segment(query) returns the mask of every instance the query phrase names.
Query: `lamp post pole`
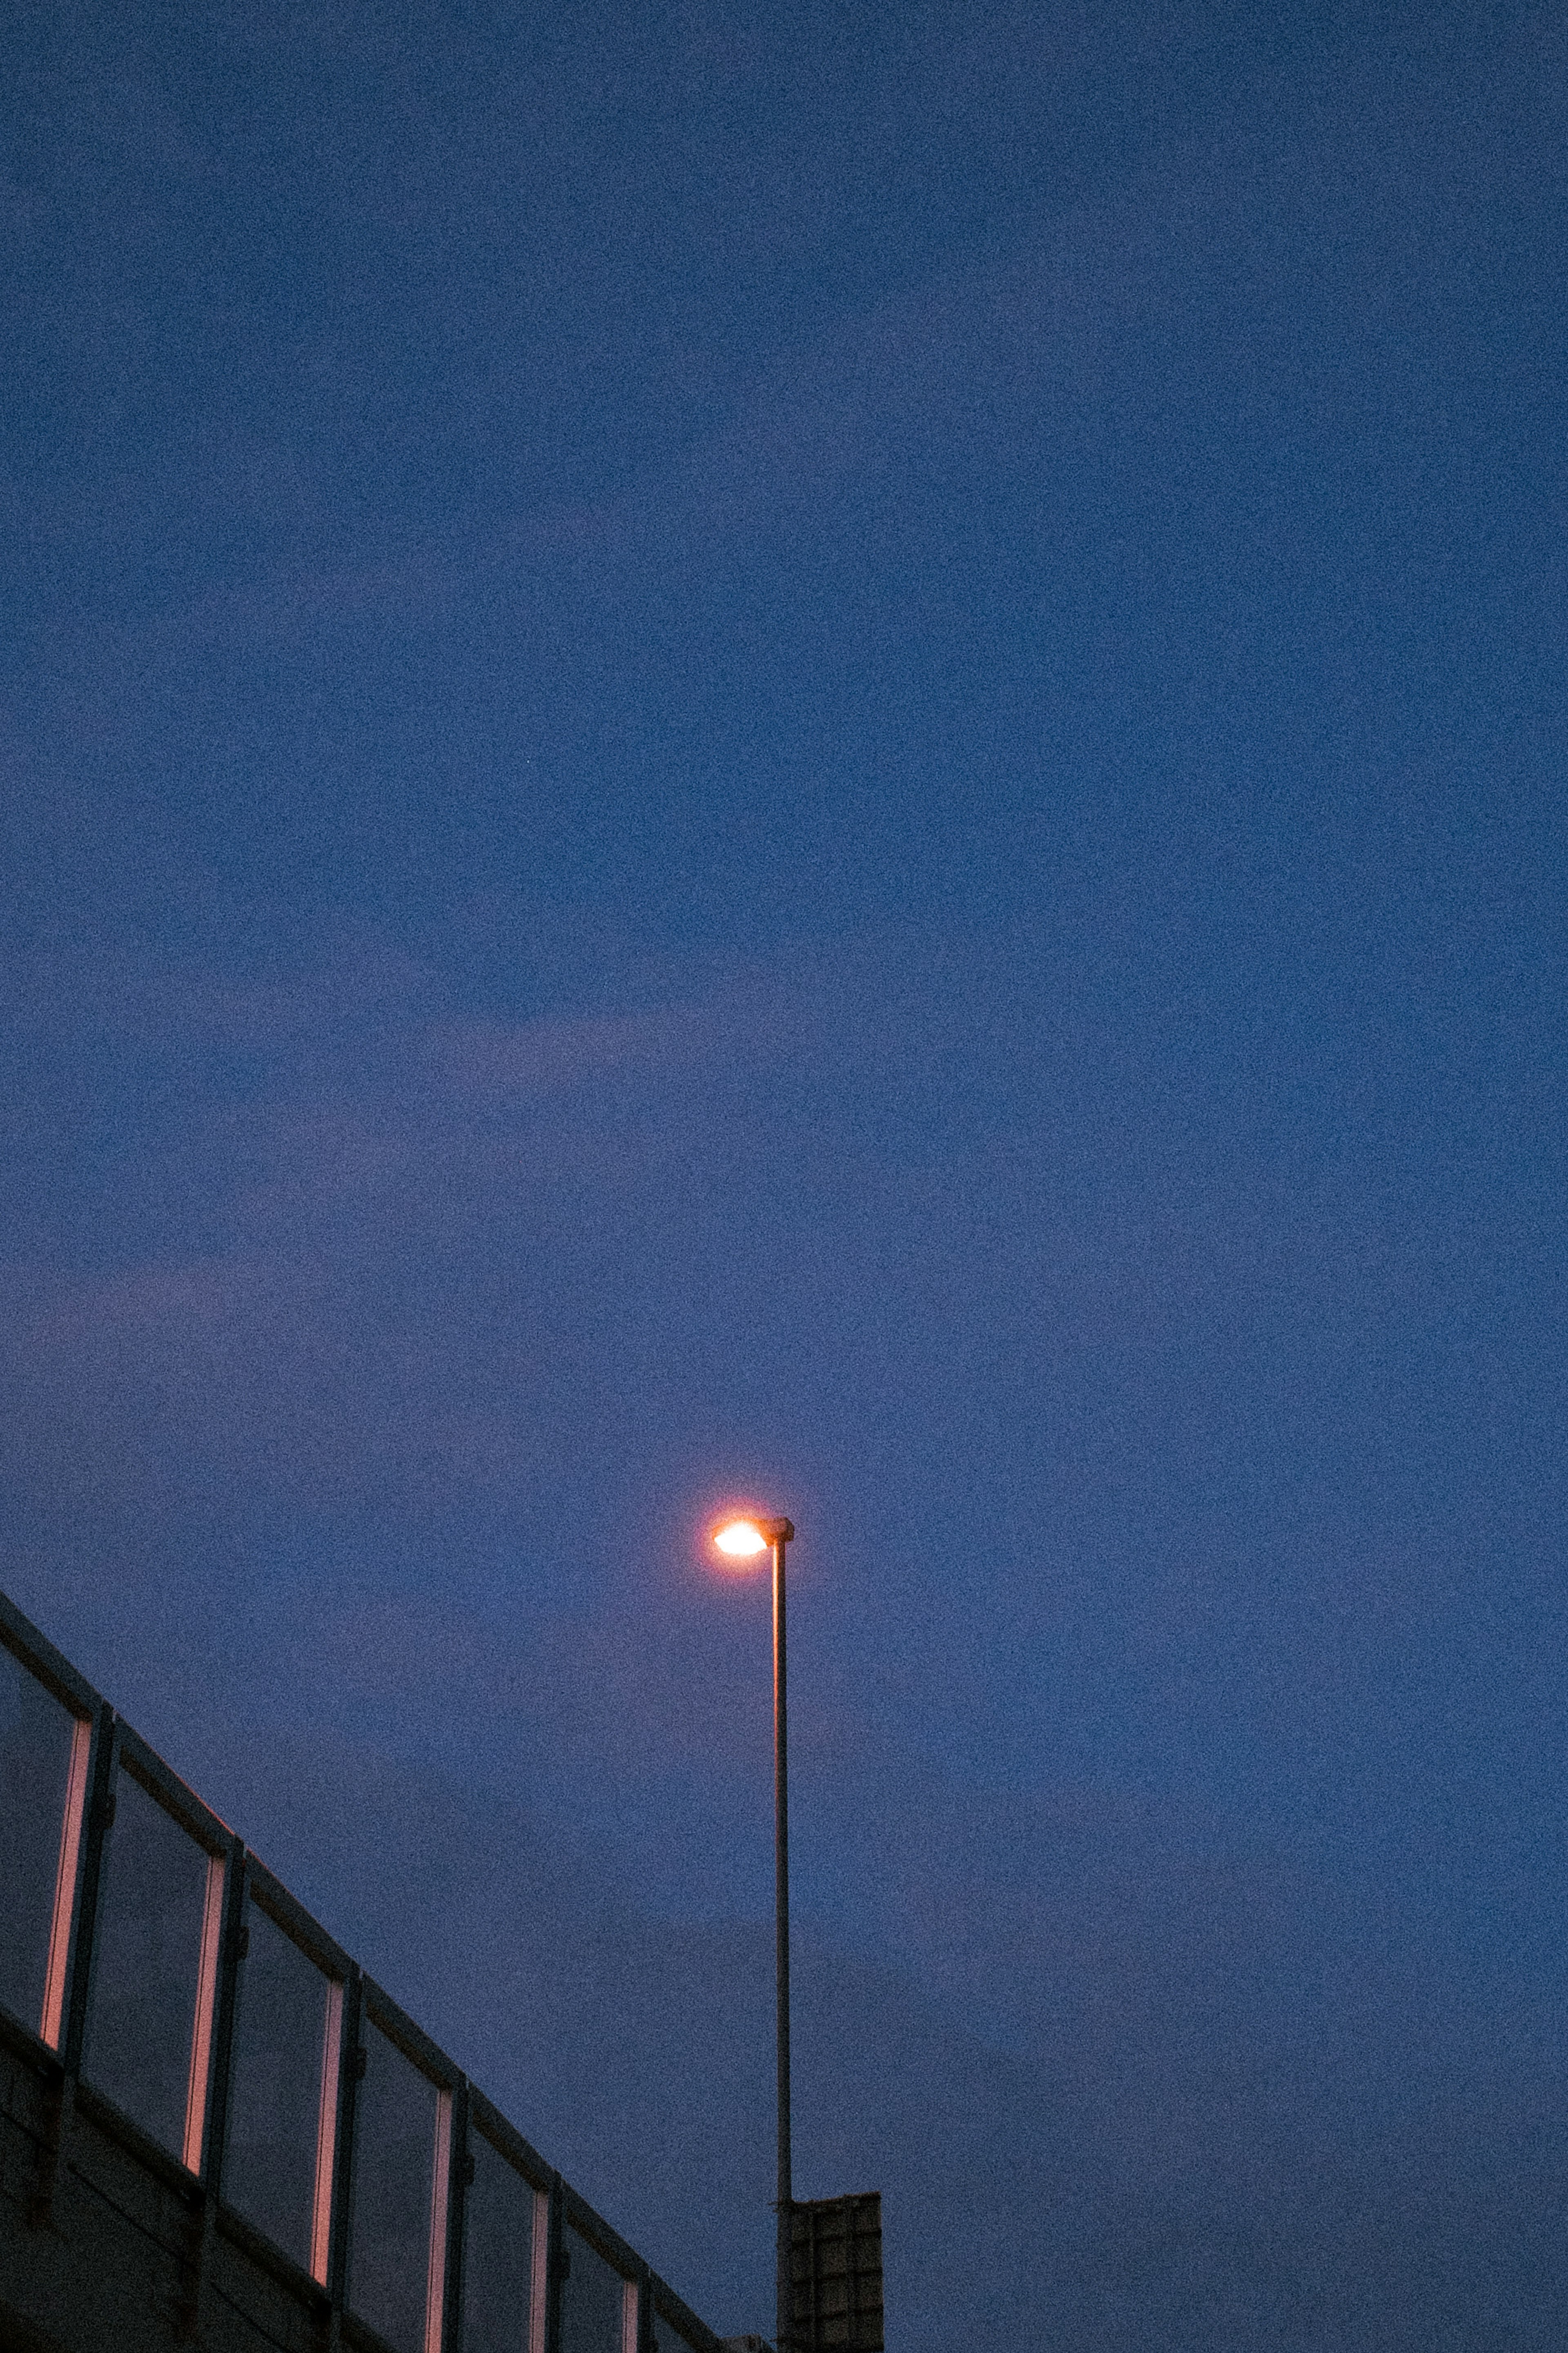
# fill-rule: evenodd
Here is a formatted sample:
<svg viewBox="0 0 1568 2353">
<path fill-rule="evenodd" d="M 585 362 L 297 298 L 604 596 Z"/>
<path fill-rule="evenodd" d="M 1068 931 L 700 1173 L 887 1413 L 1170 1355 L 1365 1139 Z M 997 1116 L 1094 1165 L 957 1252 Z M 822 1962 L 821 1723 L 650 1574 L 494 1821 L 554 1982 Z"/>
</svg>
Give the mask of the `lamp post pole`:
<svg viewBox="0 0 1568 2353">
<path fill-rule="evenodd" d="M 740 1517 L 714 1528 L 711 1539 L 719 1550 L 735 1561 L 755 1561 L 765 1550 L 772 1553 L 775 1852 L 776 2092 L 777 2105 L 776 2271 L 776 2353 L 794 2353 L 792 2277 L 792 2205 L 787 1775 L 786 1551 L 796 1532 L 789 1519 Z"/>
<path fill-rule="evenodd" d="M 880 2197 L 879 2192 L 811 2203 L 814 2225 L 805 2258 L 807 2277 L 805 2344 L 795 2327 L 791 2121 L 787 1765 L 786 1551 L 796 1532 L 789 1519 L 744 1515 L 726 1520 L 710 1530 L 715 1549 L 735 1562 L 757 1563 L 764 1552 L 772 1552 L 774 1770 L 777 2161 L 776 2227 L 776 2353 L 812 2353 L 820 2337 L 818 2291 L 830 2273 L 837 2306 L 844 2305 L 852 2342 L 879 2353 L 883 2345 Z"/>
<path fill-rule="evenodd" d="M 777 2222 L 776 2353 L 789 2353 L 793 2335 L 791 2279 L 793 2198 L 791 2128 L 786 1635 L 786 1547 L 795 1530 L 787 1519 L 768 1523 L 763 1532 L 772 1544 L 775 1843 L 775 1968 L 776 1976 Z"/>
</svg>

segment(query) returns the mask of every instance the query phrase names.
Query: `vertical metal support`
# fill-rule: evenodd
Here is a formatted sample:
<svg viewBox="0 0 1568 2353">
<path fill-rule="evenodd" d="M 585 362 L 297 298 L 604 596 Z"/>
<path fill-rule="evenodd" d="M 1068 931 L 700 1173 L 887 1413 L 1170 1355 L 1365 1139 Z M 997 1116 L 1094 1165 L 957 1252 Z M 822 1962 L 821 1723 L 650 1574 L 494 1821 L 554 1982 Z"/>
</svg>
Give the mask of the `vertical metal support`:
<svg viewBox="0 0 1568 2353">
<path fill-rule="evenodd" d="M 328 2332 L 329 2353 L 338 2353 L 352 2258 L 352 2189 L 358 2105 L 363 2006 L 360 1971 L 354 1968 L 343 1988 L 340 2013 L 340 2061 L 335 2085 L 323 2081 L 323 2114 L 331 2099 L 337 2120 L 336 2143 L 332 2170 L 331 2221 L 330 2259 L 326 2267 L 330 2306 Z"/>
<path fill-rule="evenodd" d="M 310 2272 L 319 2285 L 330 2291 L 331 2237 L 342 2102 L 342 2089 L 344 2005 L 347 1989 L 342 1980 L 328 1978 L 316 2143 L 316 2161 L 313 2192 Z"/>
<path fill-rule="evenodd" d="M 65 1879 L 64 1856 L 58 1875 L 49 1959 L 49 1989 L 46 1998 L 46 2025 L 53 2023 L 59 2070 L 50 2084 L 28 2218 L 36 2228 L 48 2224 L 71 2127 L 91 1976 L 95 1926 L 103 1849 L 108 1831 L 115 1746 L 113 1711 L 100 1702 L 92 1717 L 79 1826 L 68 1894 L 77 1902 L 74 1934 L 68 1932 L 64 1951 L 59 1946 L 61 1889 Z M 74 1734 L 69 1802 L 74 1802 L 76 1774 L 82 1762 L 79 1732 Z M 58 2018 L 48 2015 L 58 2005 Z"/>
<path fill-rule="evenodd" d="M 211 2071 L 228 1871 L 232 1856 L 208 1854 L 195 2015 L 188 2068 L 186 2103 L 182 2147 L 183 2161 L 191 2174 L 201 2176 L 206 2132 Z"/>
<path fill-rule="evenodd" d="M 462 2344 L 464 2272 L 469 2190 L 476 2176 L 476 2164 L 473 2153 L 468 2080 L 459 2075 L 453 2094 L 451 2183 L 446 2256 L 445 2345 L 458 2347 Z"/>
<path fill-rule="evenodd" d="M 427 2265 L 424 2353 L 442 2353 L 447 2298 L 448 2224 L 451 2177 L 453 2097 L 450 2088 L 437 2087 L 436 2146 L 434 2157 Z"/>
<path fill-rule="evenodd" d="M 223 2167 L 229 2119 L 229 2089 L 240 1989 L 241 1966 L 247 1948 L 248 1931 L 245 1919 L 247 1853 L 240 1839 L 234 1838 L 228 1853 L 211 2058 L 211 2081 L 204 2174 L 210 2200 L 221 2194 Z"/>
<path fill-rule="evenodd" d="M 193 2042 L 192 2090 L 187 2107 L 185 2162 L 202 2177 L 190 2287 L 184 2316 L 184 2331 L 194 2342 L 202 2342 L 207 2319 L 207 2291 L 227 2123 L 228 2086 L 242 1944 L 245 1849 L 236 1837 L 222 1858 L 209 1857 L 208 1894 L 196 2026 Z M 202 2002 L 207 2002 L 205 2033 Z"/>
<path fill-rule="evenodd" d="M 559 2171 L 552 2175 L 549 2202 L 544 2340 L 542 2353 L 560 2353 L 562 2336 L 562 2289 L 568 2258 L 564 2243 L 564 2226 L 563 2184 Z"/>
<path fill-rule="evenodd" d="M 786 1632 L 786 1555 L 788 1535 L 781 1526 L 773 1532 L 773 1632 L 775 1831 L 775 1909 L 777 2151 L 776 2353 L 787 2353 L 793 2333 L 791 2267 L 793 2184 L 791 2136 Z"/>
<path fill-rule="evenodd" d="M 89 1716 L 73 1720 L 72 1744 L 58 1862 L 45 1989 L 39 2023 L 40 2039 L 54 2052 L 59 2052 L 64 2031 L 68 1965 L 82 1841 L 88 1806 L 89 1778 L 93 1741 L 93 1724 Z"/>
<path fill-rule="evenodd" d="M 552 2191 L 535 2189 L 533 2194 L 533 2216 L 529 2329 L 525 2353 L 545 2353 L 549 2326 L 548 2317 L 551 2284 Z"/>
<path fill-rule="evenodd" d="M 115 1712 L 105 1705 L 100 1715 L 90 1781 L 77 1931 L 62 2052 L 67 2077 L 73 2078 L 79 2073 L 93 1975 L 99 1900 L 105 1847 L 110 1824 L 118 1741 Z"/>
</svg>

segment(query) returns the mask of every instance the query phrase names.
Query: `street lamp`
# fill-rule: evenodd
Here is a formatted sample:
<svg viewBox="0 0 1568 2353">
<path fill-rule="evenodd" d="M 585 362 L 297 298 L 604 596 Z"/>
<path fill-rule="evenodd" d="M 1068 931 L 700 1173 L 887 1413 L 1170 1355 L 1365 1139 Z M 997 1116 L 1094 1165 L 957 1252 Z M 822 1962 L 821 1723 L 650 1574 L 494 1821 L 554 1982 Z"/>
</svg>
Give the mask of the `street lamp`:
<svg viewBox="0 0 1568 2353">
<path fill-rule="evenodd" d="M 793 2202 L 791 2131 L 787 1786 L 785 1556 L 795 1530 L 789 1519 L 742 1517 L 722 1522 L 712 1533 L 715 1547 L 736 1564 L 752 1561 L 764 1552 L 772 1552 L 775 1855 L 775 1921 L 777 2140 L 776 2353 L 786 2353 L 793 2329 L 791 2276 L 791 2210 Z"/>
</svg>

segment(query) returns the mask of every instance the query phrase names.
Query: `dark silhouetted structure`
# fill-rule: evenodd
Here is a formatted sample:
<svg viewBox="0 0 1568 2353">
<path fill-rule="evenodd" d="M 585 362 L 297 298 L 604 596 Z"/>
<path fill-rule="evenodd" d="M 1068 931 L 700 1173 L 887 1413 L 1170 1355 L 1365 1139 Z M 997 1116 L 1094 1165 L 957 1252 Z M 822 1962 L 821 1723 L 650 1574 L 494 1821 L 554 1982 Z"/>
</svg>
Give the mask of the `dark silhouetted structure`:
<svg viewBox="0 0 1568 2353">
<path fill-rule="evenodd" d="M 880 2195 L 872 2191 L 813 2201 L 795 2201 L 791 2208 L 791 2344 L 795 2353 L 884 2353 Z"/>
</svg>

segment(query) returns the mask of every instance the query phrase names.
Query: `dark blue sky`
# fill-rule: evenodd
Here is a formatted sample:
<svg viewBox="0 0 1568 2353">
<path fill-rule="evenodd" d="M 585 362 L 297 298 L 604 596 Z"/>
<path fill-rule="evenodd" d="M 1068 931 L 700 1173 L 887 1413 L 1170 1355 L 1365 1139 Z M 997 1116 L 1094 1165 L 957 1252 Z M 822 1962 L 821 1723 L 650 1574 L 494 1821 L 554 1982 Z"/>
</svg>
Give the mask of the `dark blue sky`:
<svg viewBox="0 0 1568 2353">
<path fill-rule="evenodd" d="M 714 1504 L 747 1492 L 795 1517 L 796 1857 L 802 1929 L 800 2189 L 884 2188 L 900 2353 L 1560 2347 L 1568 2326 L 1568 1591 L 1563 1584 L 1567 36 L 1548 8 L 928 7 L 121 5 L 6 11 L 0 793 L 0 1579 L 714 2323 L 766 2324 L 770 1825 L 764 1594 L 710 1577 L 697 1539 Z"/>
</svg>

